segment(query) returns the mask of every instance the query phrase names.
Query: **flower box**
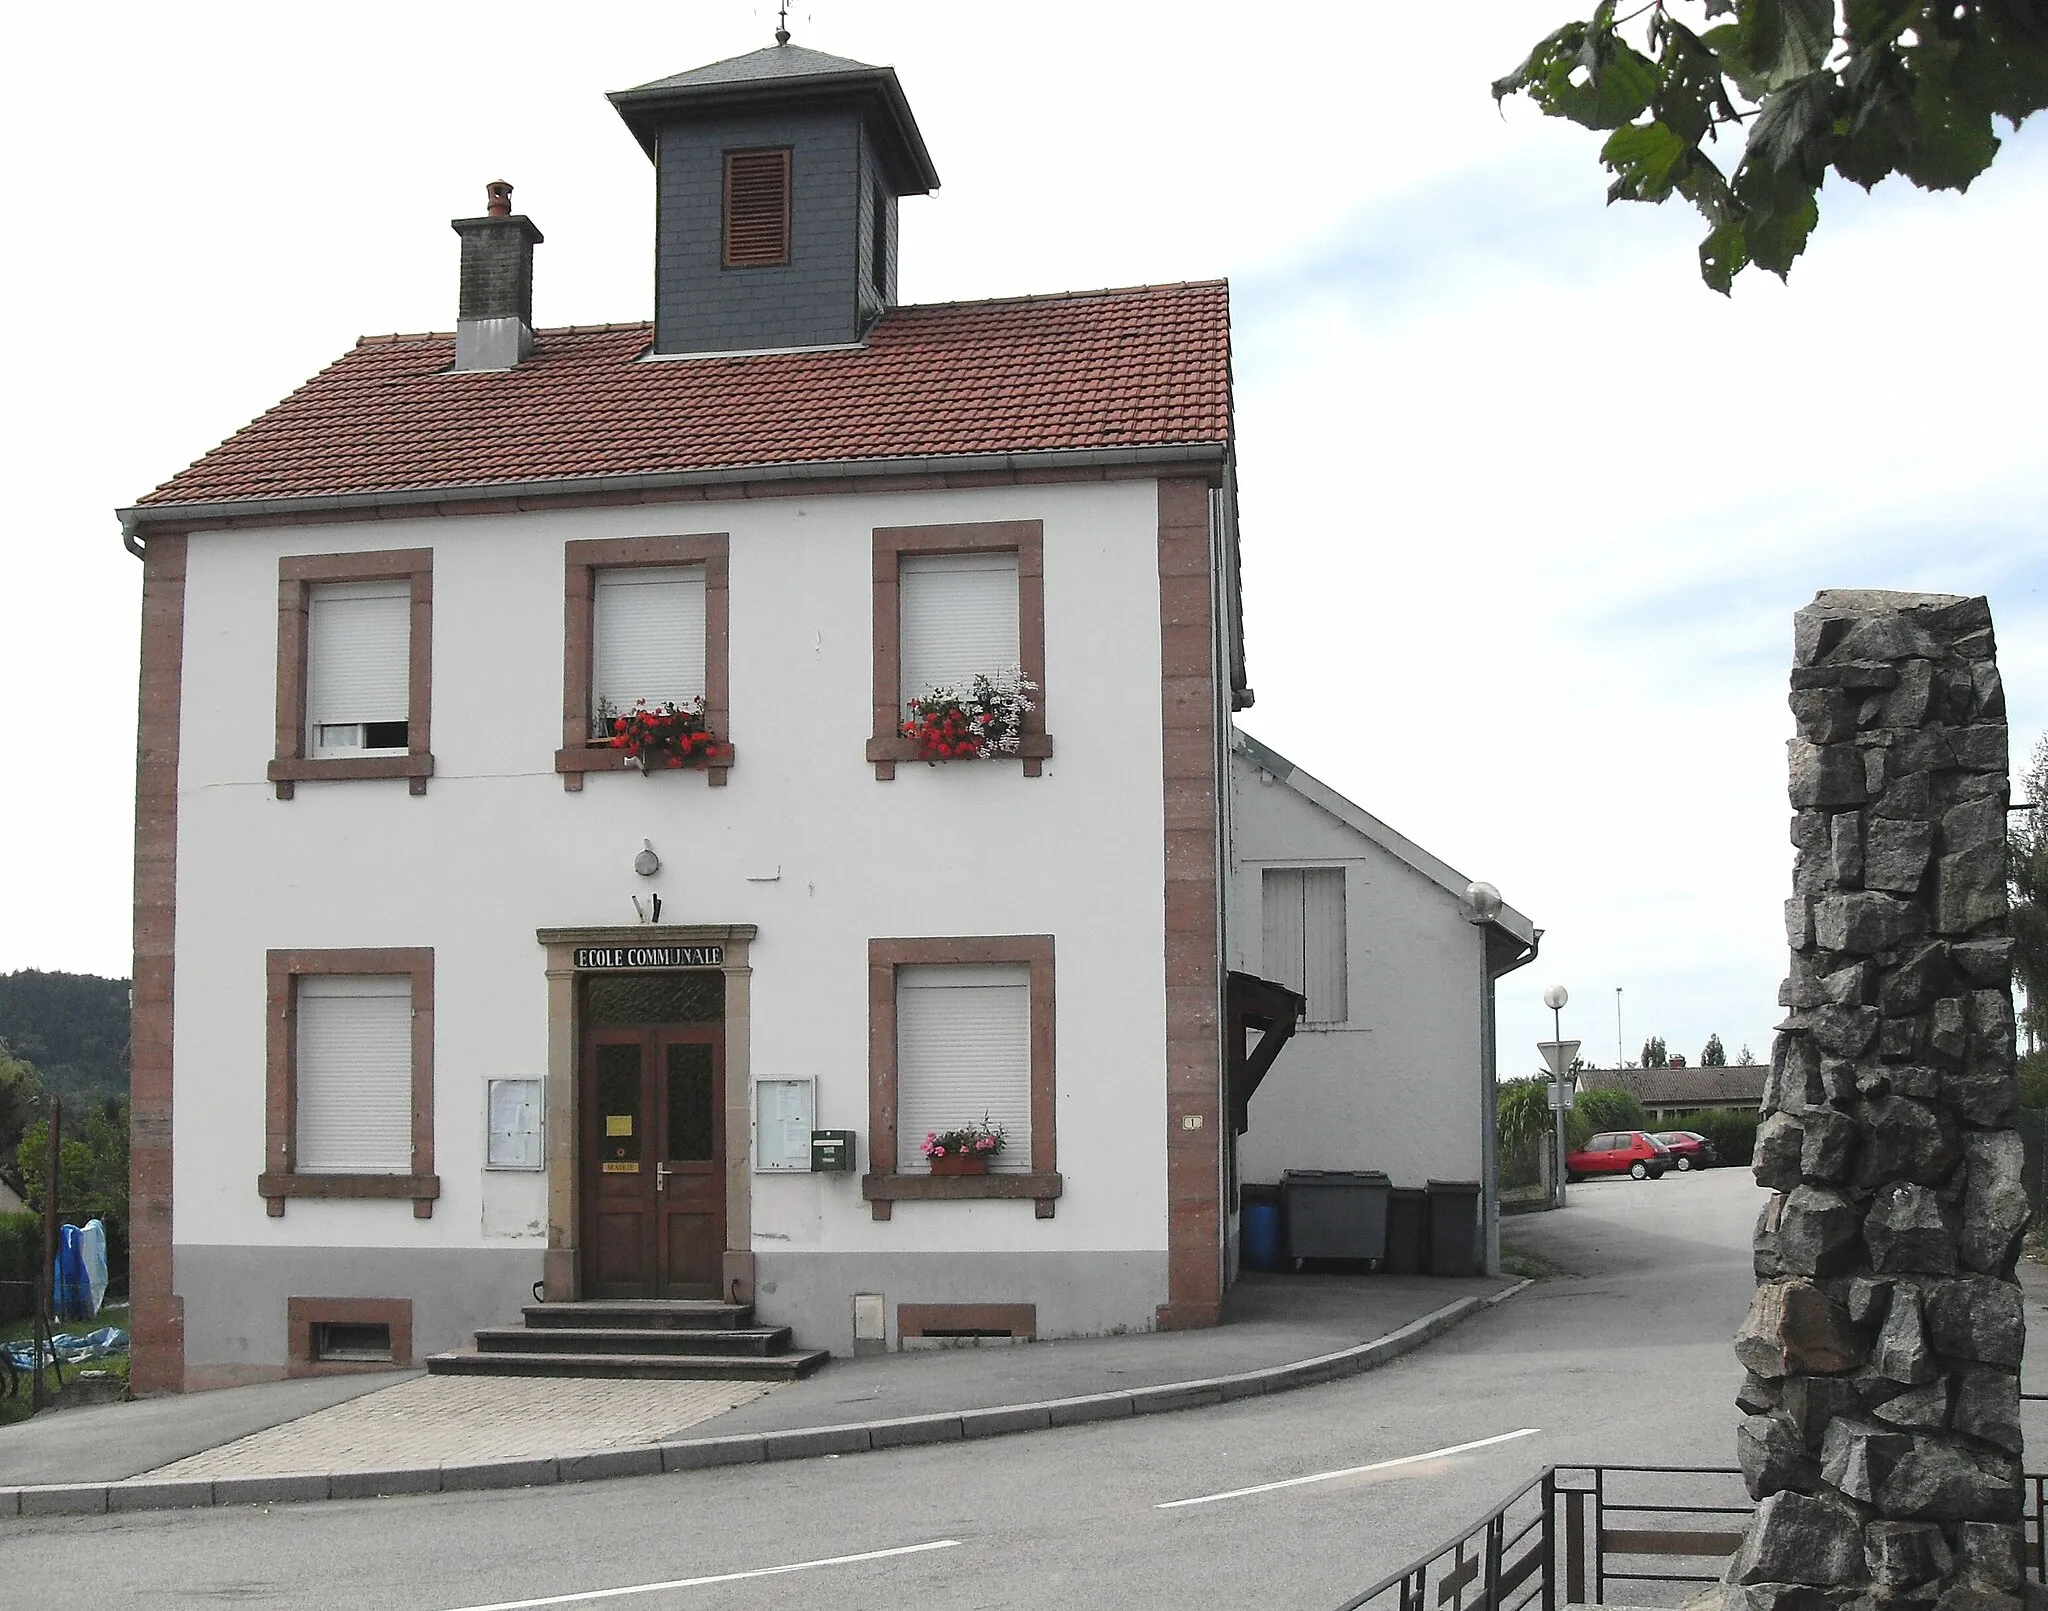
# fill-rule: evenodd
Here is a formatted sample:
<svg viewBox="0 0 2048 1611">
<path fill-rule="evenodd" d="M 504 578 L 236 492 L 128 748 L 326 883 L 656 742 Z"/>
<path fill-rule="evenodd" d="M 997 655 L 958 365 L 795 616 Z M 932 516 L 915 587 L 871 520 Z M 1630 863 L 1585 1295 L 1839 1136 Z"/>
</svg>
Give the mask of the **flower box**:
<svg viewBox="0 0 2048 1611">
<path fill-rule="evenodd" d="M 965 1153 L 956 1155 L 934 1156 L 928 1160 L 930 1173 L 935 1176 L 979 1176 L 988 1174 L 989 1163 L 988 1154 Z"/>
<path fill-rule="evenodd" d="M 900 735 L 915 746 L 919 758 L 934 764 L 940 761 L 980 759 L 1019 755 L 1025 714 L 1035 708 L 1029 696 L 1037 687 L 1016 667 L 990 675 L 978 674 L 967 687 L 937 686 L 906 703 L 907 718 L 899 727 Z"/>
<path fill-rule="evenodd" d="M 648 776 L 663 770 L 717 766 L 730 760 L 731 748 L 710 731 L 701 697 L 686 708 L 669 703 L 653 710 L 640 701 L 631 712 L 621 715 L 600 709 L 598 724 L 602 737 L 595 741 L 619 749 Z"/>
</svg>

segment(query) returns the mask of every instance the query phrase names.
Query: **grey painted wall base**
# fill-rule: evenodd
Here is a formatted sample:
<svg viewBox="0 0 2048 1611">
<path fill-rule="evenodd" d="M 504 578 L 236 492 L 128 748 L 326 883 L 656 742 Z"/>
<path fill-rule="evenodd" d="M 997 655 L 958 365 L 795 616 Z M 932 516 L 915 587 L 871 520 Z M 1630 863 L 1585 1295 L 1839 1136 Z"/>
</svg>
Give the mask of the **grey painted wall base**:
<svg viewBox="0 0 2048 1611">
<path fill-rule="evenodd" d="M 853 1299 L 856 1292 L 883 1296 L 889 1349 L 898 1346 L 898 1304 L 1035 1304 L 1039 1339 L 1101 1336 L 1154 1330 L 1157 1307 L 1168 1300 L 1168 1276 L 1166 1251 L 1021 1253 L 987 1252 L 802 1252 L 757 1246 L 756 1316 L 765 1324 L 790 1324 L 797 1344 L 846 1357 L 854 1354 Z"/>
<path fill-rule="evenodd" d="M 504 1248 L 443 1249 L 222 1246 L 181 1244 L 174 1248 L 173 1288 L 184 1301 L 187 1370 L 196 1373 L 287 1368 L 290 1364 L 286 1302 L 290 1297 L 409 1298 L 413 1307 L 413 1358 L 416 1363 L 431 1353 L 471 1345 L 478 1327 L 515 1323 L 541 1273 L 543 1248 L 537 1241 Z"/>
</svg>

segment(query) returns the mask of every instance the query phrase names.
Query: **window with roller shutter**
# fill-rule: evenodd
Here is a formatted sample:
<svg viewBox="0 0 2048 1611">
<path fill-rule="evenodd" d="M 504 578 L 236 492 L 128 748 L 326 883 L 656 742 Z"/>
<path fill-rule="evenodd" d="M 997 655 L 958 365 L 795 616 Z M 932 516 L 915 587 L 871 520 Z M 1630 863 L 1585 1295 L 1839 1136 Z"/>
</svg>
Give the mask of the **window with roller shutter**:
<svg viewBox="0 0 2048 1611">
<path fill-rule="evenodd" d="M 1266 868 L 1262 877 L 1262 976 L 1303 994 L 1308 1004 L 1304 1024 L 1336 1024 L 1348 1020 L 1345 869 L 1335 868 Z"/>
<path fill-rule="evenodd" d="M 956 554 L 905 555 L 899 569 L 901 632 L 899 699 L 906 702 L 940 688 L 965 691 L 979 674 L 991 676 L 1020 665 L 1018 558 L 1015 552 L 976 552 Z"/>
<path fill-rule="evenodd" d="M 861 1188 L 876 1221 L 892 1219 L 897 1203 L 990 1199 L 1032 1202 L 1035 1218 L 1053 1218 L 1064 1184 L 1058 1169 L 1054 937 L 1043 935 L 869 939 L 869 1169 Z M 922 1150 L 925 1135 L 978 1124 L 985 1119 L 1005 1129 L 1005 1145 L 986 1175 L 934 1175 Z"/>
<path fill-rule="evenodd" d="M 410 1174 L 412 1170 L 412 1004 L 410 979 L 400 976 L 331 975 L 300 978 L 297 994 L 295 1161 L 301 1172 L 339 1174 Z"/>
<path fill-rule="evenodd" d="M 434 953 L 429 947 L 272 951 L 266 954 L 268 1027 L 265 1062 L 265 1166 L 257 1184 L 272 1217 L 284 1214 L 290 1198 L 412 1199 L 415 1217 L 430 1218 L 440 1189 L 434 1162 Z"/>
<path fill-rule="evenodd" d="M 791 207 L 790 202 L 791 152 L 790 148 L 732 151 L 725 154 L 724 195 L 724 267 L 743 268 L 787 265 L 790 259 Z"/>
<path fill-rule="evenodd" d="M 306 662 L 306 755 L 318 759 L 405 753 L 408 744 L 411 593 L 406 580 L 316 585 L 309 589 Z"/>
<path fill-rule="evenodd" d="M 1018 670 L 1033 689 L 1014 753 L 1025 776 L 1039 776 L 1054 747 L 1046 725 L 1044 538 L 1042 521 L 1019 520 L 873 530 L 874 729 L 866 750 L 878 780 L 892 779 L 898 762 L 927 759 L 917 742 L 901 733 L 908 703 L 940 687 L 966 692 L 976 677 Z M 971 764 L 995 764 L 985 757 Z"/>
<path fill-rule="evenodd" d="M 986 1120 L 1005 1131 L 1005 1146 L 990 1161 L 992 1173 L 1031 1171 L 1031 1121 L 1030 971 L 1027 965 L 903 967 L 897 970 L 897 1169 L 907 1172 L 926 1168 L 921 1146 L 927 1134 L 966 1127 Z"/>
<path fill-rule="evenodd" d="M 297 782 L 351 779 L 406 779 L 412 794 L 424 794 L 434 769 L 429 739 L 432 641 L 432 549 L 414 549 L 280 557 L 275 752 L 266 772 L 280 799 L 293 799 Z"/>
<path fill-rule="evenodd" d="M 670 704 L 686 710 L 706 694 L 705 620 L 707 575 L 703 566 L 641 567 L 598 571 L 593 590 L 592 734 L 603 737 L 602 717 L 627 714 L 640 702 L 653 710 Z"/>
<path fill-rule="evenodd" d="M 692 535 L 571 540 L 564 545 L 563 738 L 554 763 L 568 790 L 580 790 L 590 772 L 623 770 L 635 763 L 614 745 L 605 713 L 624 717 L 643 699 L 651 711 L 669 704 L 688 711 L 701 697 L 704 725 L 722 744 L 718 759 L 696 767 L 712 786 L 723 786 L 736 753 L 729 737 L 729 536 L 723 532 Z"/>
</svg>

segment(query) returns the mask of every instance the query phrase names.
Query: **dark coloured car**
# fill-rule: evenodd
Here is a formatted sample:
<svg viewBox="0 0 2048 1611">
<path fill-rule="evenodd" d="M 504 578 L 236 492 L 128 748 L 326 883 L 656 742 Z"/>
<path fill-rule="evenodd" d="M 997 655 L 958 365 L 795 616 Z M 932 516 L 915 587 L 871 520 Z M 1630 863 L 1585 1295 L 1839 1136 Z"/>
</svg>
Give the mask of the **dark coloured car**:
<svg viewBox="0 0 2048 1611">
<path fill-rule="evenodd" d="M 1710 1139 L 1696 1132 L 1673 1131 L 1652 1133 L 1652 1139 L 1664 1145 L 1672 1155 L 1672 1167 L 1681 1173 L 1710 1167 L 1718 1163 L 1718 1153 Z"/>
<path fill-rule="evenodd" d="M 1672 1154 L 1667 1148 L 1640 1130 L 1595 1134 L 1583 1149 L 1568 1152 L 1566 1156 L 1567 1179 L 1576 1181 L 1589 1176 L 1627 1174 L 1635 1179 L 1658 1179 L 1672 1164 Z"/>
</svg>

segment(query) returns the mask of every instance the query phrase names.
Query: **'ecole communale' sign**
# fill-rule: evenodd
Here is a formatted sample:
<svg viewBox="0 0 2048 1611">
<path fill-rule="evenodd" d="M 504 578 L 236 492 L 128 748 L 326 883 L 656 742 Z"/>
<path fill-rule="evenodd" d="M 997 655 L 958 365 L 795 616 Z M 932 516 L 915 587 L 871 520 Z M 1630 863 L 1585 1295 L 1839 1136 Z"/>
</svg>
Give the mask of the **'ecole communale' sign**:
<svg viewBox="0 0 2048 1611">
<path fill-rule="evenodd" d="M 723 963 L 723 947 L 719 945 L 693 946 L 577 947 L 572 954 L 573 967 L 579 970 L 721 967 Z"/>
</svg>

